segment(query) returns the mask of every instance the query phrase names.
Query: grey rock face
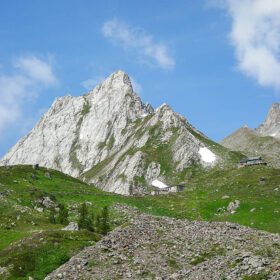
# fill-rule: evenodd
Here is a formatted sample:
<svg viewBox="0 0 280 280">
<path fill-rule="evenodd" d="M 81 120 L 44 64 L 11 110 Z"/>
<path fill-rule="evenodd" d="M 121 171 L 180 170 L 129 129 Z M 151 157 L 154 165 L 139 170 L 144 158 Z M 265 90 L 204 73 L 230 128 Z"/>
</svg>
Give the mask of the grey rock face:
<svg viewBox="0 0 280 280">
<path fill-rule="evenodd" d="M 174 178 L 175 174 L 195 163 L 201 164 L 206 167 L 222 162 L 222 156 L 216 153 L 209 147 L 209 152 L 213 153 L 215 159 L 209 160 L 200 153 L 202 147 L 207 147 L 208 138 L 189 124 L 186 119 L 172 110 L 166 103 L 154 110 L 150 104 L 145 105 L 133 90 L 129 77 L 124 72 L 119 70 L 111 75 L 93 90 L 86 94 L 75 98 L 69 95 L 60 98 L 56 98 L 52 106 L 31 131 L 14 146 L 0 161 L 0 165 L 36 164 L 61 171 L 75 177 L 81 176 L 82 179 L 107 191 L 123 194 L 138 193 L 143 192 L 143 187 L 158 177 L 167 178 Z M 170 169 L 174 169 L 174 174 L 170 174 Z"/>
<path fill-rule="evenodd" d="M 239 208 L 240 206 L 240 201 L 236 200 L 234 202 L 230 202 L 227 208 L 227 211 L 232 212 Z"/>
<path fill-rule="evenodd" d="M 256 130 L 256 132 L 262 136 L 272 136 L 280 139 L 280 103 L 274 103 L 270 108 L 266 119 L 264 123 L 259 126 Z"/>
<path fill-rule="evenodd" d="M 78 223 L 74 222 L 70 222 L 68 226 L 65 227 L 61 230 L 66 231 L 77 231 L 79 230 L 79 226 Z"/>
</svg>

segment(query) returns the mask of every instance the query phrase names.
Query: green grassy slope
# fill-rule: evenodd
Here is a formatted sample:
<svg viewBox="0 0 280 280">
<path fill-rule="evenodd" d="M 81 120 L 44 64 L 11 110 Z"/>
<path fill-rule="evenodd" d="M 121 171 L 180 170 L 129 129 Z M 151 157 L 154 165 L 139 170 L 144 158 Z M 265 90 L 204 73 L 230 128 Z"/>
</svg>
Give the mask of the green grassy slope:
<svg viewBox="0 0 280 280">
<path fill-rule="evenodd" d="M 187 169 L 182 175 L 186 182 L 184 191 L 176 194 L 157 196 L 127 197 L 105 193 L 76 179 L 56 171 L 43 168 L 36 170 L 29 166 L 16 166 L 9 169 L 0 166 L 0 193 L 7 192 L 0 196 L 0 267 L 14 267 L 9 279 L 27 279 L 29 275 L 37 279 L 43 279 L 46 274 L 67 260 L 85 246 L 92 244 L 102 237 L 95 232 L 81 231 L 72 233 L 61 231 L 62 225 L 49 223 L 49 210 L 45 208 L 42 214 L 33 208 L 42 206 L 35 202 L 39 198 L 47 196 L 57 203 L 67 205 L 70 213 L 70 220 L 77 221 L 77 209 L 83 202 L 87 201 L 91 213 L 98 214 L 105 205 L 110 205 L 111 227 L 117 226 L 120 222 L 119 217 L 114 216 L 113 204 L 117 202 L 126 204 L 156 215 L 163 215 L 178 218 L 196 219 L 211 221 L 229 221 L 272 232 L 280 232 L 280 169 L 275 169 L 264 166 L 255 166 L 243 168 L 221 169 L 217 168 L 206 170 L 197 165 Z M 225 209 L 230 202 L 239 199 L 240 205 L 235 214 L 228 213 Z M 52 175 L 51 179 L 45 177 L 46 171 Z M 226 194 L 230 198 L 222 199 Z M 38 179 L 31 179 L 32 174 Z M 0 279 L 5 279 L 2 273 Z M 259 180 L 265 178 L 264 182 Z M 253 212 L 249 211 L 256 208 Z"/>
<path fill-rule="evenodd" d="M 280 233 L 280 170 L 271 168 L 264 166 L 254 166 L 246 168 L 225 170 L 216 169 L 208 170 L 191 168 L 186 175 L 188 182 L 184 191 L 179 193 L 166 196 L 149 196 L 142 198 L 134 198 L 134 203 L 137 203 L 142 210 L 158 215 L 164 215 L 173 217 L 211 221 L 226 221 L 233 222 L 263 230 Z M 225 209 L 231 201 L 240 200 L 240 205 L 235 214 L 231 214 Z M 260 182 L 260 178 L 265 178 L 265 182 Z M 222 199 L 223 196 L 229 196 L 229 198 Z M 257 208 L 252 212 L 249 211 L 254 208 Z"/>
<path fill-rule="evenodd" d="M 43 207 L 35 201 L 41 198 L 48 196 L 57 204 L 63 204 L 68 205 L 71 221 L 76 211 L 72 211 L 70 206 L 74 207 L 78 201 L 84 201 L 83 195 L 67 194 L 68 193 L 93 193 L 101 195 L 105 193 L 76 179 L 54 170 L 49 170 L 40 167 L 39 170 L 35 170 L 30 166 L 15 166 L 9 169 L 4 167 L 0 167 L 0 206 L 0 267 L 9 267 L 11 272 L 9 278 L 5 273 L 5 269 L 0 270 L 0 279 L 28 279 L 27 275 L 38 279 L 42 279 L 55 268 L 67 260 L 73 255 L 80 251 L 84 247 L 92 244 L 102 237 L 98 234 L 87 231 L 75 232 L 71 233 L 60 230 L 65 226 L 58 224 L 51 224 L 49 221 L 49 210 L 45 208 L 42 213 L 38 212 L 34 207 Z M 45 176 L 46 171 L 50 173 L 52 177 L 51 179 Z M 96 213 L 101 210 L 101 205 L 95 209 Z M 70 198 L 77 196 L 77 199 Z"/>
</svg>

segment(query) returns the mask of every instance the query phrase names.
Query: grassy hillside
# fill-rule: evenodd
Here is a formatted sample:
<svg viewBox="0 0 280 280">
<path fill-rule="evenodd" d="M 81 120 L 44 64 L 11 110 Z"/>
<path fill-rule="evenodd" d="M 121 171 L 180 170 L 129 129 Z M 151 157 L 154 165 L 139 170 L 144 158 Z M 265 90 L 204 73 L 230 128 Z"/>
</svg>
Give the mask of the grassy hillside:
<svg viewBox="0 0 280 280">
<path fill-rule="evenodd" d="M 113 203 L 123 203 L 156 215 L 163 215 L 178 218 L 196 219 L 211 221 L 228 221 L 238 223 L 259 229 L 280 233 L 280 170 L 262 166 L 255 166 L 238 169 L 228 169 L 224 170 L 216 168 L 207 170 L 197 166 L 187 169 L 182 175 L 187 183 L 183 192 L 162 196 L 126 197 L 105 193 L 76 179 L 56 171 L 43 168 L 36 170 L 29 166 L 16 166 L 9 169 L 0 166 L 0 221 L 0 279 L 28 279 L 29 275 L 37 279 L 43 279 L 45 275 L 64 262 L 83 248 L 99 240 L 103 236 L 98 232 L 92 232 L 85 230 L 74 232 L 60 231 L 65 225 L 49 223 L 50 209 L 43 206 L 38 202 L 44 197 L 48 197 L 57 205 L 65 205 L 69 211 L 69 221 L 77 221 L 79 208 L 83 202 L 87 202 L 89 212 L 94 216 L 98 215 L 102 210 L 104 206 L 110 206 L 111 229 L 124 221 L 114 215 Z M 226 210 L 229 203 L 236 200 L 240 200 L 240 206 L 233 215 Z M 7 266 L 11 272 L 10 276 L 4 277 Z M 223 199 L 223 195 L 229 197 Z"/>
<path fill-rule="evenodd" d="M 61 264 L 68 260 L 71 256 L 79 251 L 84 247 L 92 244 L 101 238 L 100 234 L 88 231 L 72 232 L 60 231 L 65 226 L 58 223 L 52 224 L 49 220 L 50 210 L 39 203 L 43 197 L 48 197 L 53 201 L 55 205 L 65 205 L 68 207 L 71 221 L 77 213 L 78 201 L 85 201 L 86 197 L 82 193 L 94 193 L 102 196 L 104 193 L 98 189 L 94 188 L 83 183 L 76 179 L 53 170 L 49 170 L 40 167 L 39 170 L 35 170 L 30 166 L 15 166 L 8 169 L 4 167 L 0 167 L 0 266 L 0 279 L 6 279 L 6 272 L 5 267 L 9 267 L 11 274 L 8 279 L 28 279 L 27 275 L 39 279 L 43 279 L 45 275 Z M 95 213 L 101 212 L 102 207 L 101 198 L 100 204 L 96 206 Z M 81 193 L 77 196 L 73 193 Z"/>
<path fill-rule="evenodd" d="M 149 196 L 142 198 L 134 198 L 134 202 L 139 208 L 157 215 L 161 215 L 182 218 L 211 221 L 226 221 L 233 222 L 263 230 L 280 233 L 280 170 L 271 168 L 264 166 L 251 166 L 253 167 L 229 170 L 221 170 L 217 169 L 209 170 L 204 170 L 198 167 L 191 169 L 186 174 L 188 182 L 184 191 L 179 193 L 166 196 Z M 240 206 L 234 215 L 225 210 L 231 201 L 240 200 Z M 227 195 L 229 198 L 222 198 Z"/>
</svg>

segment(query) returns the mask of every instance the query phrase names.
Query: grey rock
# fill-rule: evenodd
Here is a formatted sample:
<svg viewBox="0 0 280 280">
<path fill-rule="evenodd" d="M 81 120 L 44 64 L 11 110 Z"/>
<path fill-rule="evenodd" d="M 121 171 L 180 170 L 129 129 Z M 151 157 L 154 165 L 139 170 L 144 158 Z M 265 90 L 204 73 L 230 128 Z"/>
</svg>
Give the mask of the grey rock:
<svg viewBox="0 0 280 280">
<path fill-rule="evenodd" d="M 230 202 L 227 208 L 227 212 L 228 211 L 232 213 L 236 213 L 236 211 L 240 206 L 240 201 L 236 200 L 234 202 Z"/>
<path fill-rule="evenodd" d="M 52 201 L 50 197 L 44 197 L 41 199 L 37 199 L 36 198 L 35 203 L 37 203 L 47 208 L 55 207 L 57 205 L 53 202 L 55 201 Z"/>
<path fill-rule="evenodd" d="M 280 248 L 275 246 L 269 258 L 259 255 L 262 248 L 272 248 L 273 244 L 280 242 L 280 235 L 257 230 L 235 224 L 227 223 L 178 220 L 166 217 L 156 217 L 124 205 L 116 204 L 115 208 L 122 217 L 127 216 L 131 224 L 125 227 L 121 226 L 115 229 L 93 246 L 86 248 L 45 278 L 47 280 L 55 280 L 58 274 L 63 274 L 66 279 L 114 279 L 121 275 L 125 279 L 150 279 L 148 275 L 154 275 L 154 279 L 188 279 L 192 280 L 205 279 L 221 279 L 223 275 L 226 279 L 237 280 L 243 279 L 248 275 L 256 275 L 263 271 L 269 274 L 269 279 L 280 279 L 279 260 Z M 87 269 L 87 263 L 93 259 L 98 261 L 93 270 Z M 79 264 L 82 269 L 77 269 Z"/>
<path fill-rule="evenodd" d="M 52 177 L 50 173 L 48 172 L 46 172 L 45 175 L 46 178 L 51 179 Z"/>
<path fill-rule="evenodd" d="M 41 213 L 45 210 L 43 208 L 35 206 L 34 209 L 39 212 Z"/>
<path fill-rule="evenodd" d="M 266 119 L 256 130 L 256 132 L 262 136 L 271 136 L 280 139 L 280 103 L 278 102 L 279 103 L 274 103 L 270 108 Z"/>
<path fill-rule="evenodd" d="M 79 226 L 77 222 L 70 222 L 68 226 L 65 227 L 61 230 L 68 231 L 79 231 Z"/>
<path fill-rule="evenodd" d="M 43 197 L 41 204 L 47 208 L 50 208 L 55 206 L 54 200 L 53 202 L 50 197 Z"/>
</svg>

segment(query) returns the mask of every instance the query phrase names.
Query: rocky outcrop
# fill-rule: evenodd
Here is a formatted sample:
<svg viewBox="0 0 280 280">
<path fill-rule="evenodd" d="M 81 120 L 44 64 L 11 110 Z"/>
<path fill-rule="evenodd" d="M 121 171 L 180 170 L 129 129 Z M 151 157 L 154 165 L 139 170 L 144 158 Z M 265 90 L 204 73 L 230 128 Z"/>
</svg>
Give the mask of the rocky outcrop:
<svg viewBox="0 0 280 280">
<path fill-rule="evenodd" d="M 279 234 L 273 234 L 230 223 L 224 223 L 180 220 L 164 217 L 155 217 L 125 206 L 117 205 L 116 208 L 127 215 L 128 222 L 112 231 L 94 246 L 86 248 L 80 253 L 72 258 L 66 263 L 46 277 L 45 280 L 64 279 L 161 279 L 195 279 L 204 280 L 229 279 L 233 280 L 250 279 L 280 279 L 279 247 L 280 239 Z"/>
<path fill-rule="evenodd" d="M 52 106 L 31 131 L 13 147 L 0 161 L 0 165 L 31 164 L 39 164 L 46 167 L 56 169 L 72 176 L 81 178 L 86 182 L 91 183 L 104 190 L 121 194 L 142 193 L 143 187 L 149 185 L 154 179 L 159 179 L 169 183 L 178 183 L 179 173 L 194 163 L 209 167 L 225 162 L 228 156 L 226 149 L 220 150 L 219 146 L 189 124 L 186 118 L 174 112 L 166 103 L 154 110 L 150 104 L 144 104 L 139 97 L 133 90 L 129 77 L 122 71 L 117 71 L 109 76 L 106 80 L 89 93 L 75 98 L 69 95 L 55 100 Z"/>
<path fill-rule="evenodd" d="M 77 222 L 70 222 L 68 226 L 65 227 L 61 230 L 66 231 L 77 231 L 79 230 L 79 226 Z"/>
<path fill-rule="evenodd" d="M 280 139 L 280 103 L 274 103 L 270 108 L 266 119 L 263 124 L 261 124 L 257 129 L 256 127 L 256 132 L 261 136 L 271 136 Z"/>
</svg>

